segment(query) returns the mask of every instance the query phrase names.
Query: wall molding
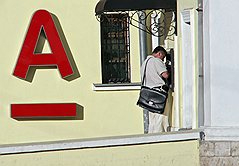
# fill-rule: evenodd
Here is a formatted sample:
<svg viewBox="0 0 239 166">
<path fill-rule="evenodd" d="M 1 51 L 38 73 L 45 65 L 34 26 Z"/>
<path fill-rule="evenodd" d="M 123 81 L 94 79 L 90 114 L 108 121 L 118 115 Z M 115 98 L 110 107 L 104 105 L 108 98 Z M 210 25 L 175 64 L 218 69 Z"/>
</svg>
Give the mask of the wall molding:
<svg viewBox="0 0 239 166">
<path fill-rule="evenodd" d="M 54 151 L 67 150 L 80 149 L 91 148 L 108 147 L 121 146 L 136 145 L 152 143 L 170 142 L 181 141 L 196 140 L 200 140 L 201 138 L 201 132 L 198 130 L 190 130 L 186 131 L 182 131 L 162 133 L 149 134 L 145 134 L 126 136 L 109 137 L 99 138 L 83 139 L 69 140 L 57 141 L 47 142 L 27 143 L 23 144 L 1 145 L 0 148 L 0 155 L 9 155 L 13 154 L 32 153 L 41 152 Z"/>
</svg>

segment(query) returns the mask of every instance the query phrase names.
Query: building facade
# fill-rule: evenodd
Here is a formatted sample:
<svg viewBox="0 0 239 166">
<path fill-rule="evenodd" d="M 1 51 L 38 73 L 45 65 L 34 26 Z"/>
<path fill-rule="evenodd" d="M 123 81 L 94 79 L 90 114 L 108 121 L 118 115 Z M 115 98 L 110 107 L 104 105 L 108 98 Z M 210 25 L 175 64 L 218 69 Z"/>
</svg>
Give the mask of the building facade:
<svg viewBox="0 0 239 166">
<path fill-rule="evenodd" d="M 237 8 L 238 2 L 234 0 L 177 0 L 159 1 L 159 13 L 152 6 L 153 2 L 138 2 L 139 6 L 132 6 L 123 1 L 97 0 L 85 1 L 81 0 L 63 1 L 31 1 L 27 0 L 19 1 L 12 0 L 1 2 L 0 18 L 2 23 L 1 29 L 0 52 L 1 61 L 0 80 L 0 130 L 0 165 L 6 166 L 37 165 L 138 165 L 163 165 L 167 166 L 196 165 L 238 165 L 238 138 L 237 87 L 237 56 L 235 51 L 238 43 L 236 30 L 239 25 L 234 19 L 238 12 Z M 156 45 L 163 45 L 171 55 L 171 61 L 172 82 L 167 107 L 170 124 L 170 132 L 150 134 L 144 134 L 147 129 L 147 113 L 143 112 L 136 104 L 138 98 L 140 86 L 140 64 Z M 152 23 L 156 23 L 159 28 L 154 34 Z M 142 19 L 141 15 L 150 17 Z"/>
</svg>

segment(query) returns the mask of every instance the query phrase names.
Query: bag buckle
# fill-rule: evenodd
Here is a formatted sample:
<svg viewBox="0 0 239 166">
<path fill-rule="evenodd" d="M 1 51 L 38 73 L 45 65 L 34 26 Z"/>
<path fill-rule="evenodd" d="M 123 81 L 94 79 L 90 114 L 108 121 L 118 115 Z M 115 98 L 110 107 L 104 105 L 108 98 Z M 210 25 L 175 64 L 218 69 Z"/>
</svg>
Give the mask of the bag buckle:
<svg viewBox="0 0 239 166">
<path fill-rule="evenodd" d="M 152 105 L 155 103 L 153 101 L 149 101 L 149 104 Z"/>
</svg>

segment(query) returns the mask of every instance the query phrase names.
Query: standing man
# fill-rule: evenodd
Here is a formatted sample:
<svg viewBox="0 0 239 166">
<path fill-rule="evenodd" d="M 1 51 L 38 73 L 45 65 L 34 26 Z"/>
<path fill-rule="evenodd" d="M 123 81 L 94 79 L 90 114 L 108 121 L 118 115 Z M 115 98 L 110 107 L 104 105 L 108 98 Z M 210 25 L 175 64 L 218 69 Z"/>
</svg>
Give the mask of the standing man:
<svg viewBox="0 0 239 166">
<path fill-rule="evenodd" d="M 148 55 L 146 59 L 143 63 L 141 67 L 141 80 L 143 79 L 143 75 L 145 68 L 146 61 L 150 58 L 150 59 L 147 64 L 146 74 L 145 78 L 144 85 L 151 88 L 154 87 L 161 86 L 166 88 L 166 91 L 168 91 L 168 87 L 166 87 L 166 80 L 169 76 L 166 66 L 164 63 L 164 57 L 165 59 L 167 53 L 165 49 L 163 47 L 159 46 L 153 50 L 152 55 Z M 166 132 L 168 127 L 169 127 L 168 117 L 162 114 L 154 113 L 153 113 L 149 111 L 149 124 L 148 133 L 164 132 L 165 131 Z"/>
</svg>

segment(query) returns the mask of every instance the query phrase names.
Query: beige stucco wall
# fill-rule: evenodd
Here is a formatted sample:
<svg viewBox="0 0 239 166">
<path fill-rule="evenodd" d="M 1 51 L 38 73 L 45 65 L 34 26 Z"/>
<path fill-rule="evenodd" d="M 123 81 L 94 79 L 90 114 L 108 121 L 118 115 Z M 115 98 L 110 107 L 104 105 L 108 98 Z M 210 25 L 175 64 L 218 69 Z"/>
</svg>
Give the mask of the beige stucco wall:
<svg viewBox="0 0 239 166">
<path fill-rule="evenodd" d="M 38 1 L 26 0 L 5 0 L 0 2 L 0 13 L 1 29 L 0 34 L 1 38 L 0 43 L 0 59 L 1 57 L 0 78 L 0 144 L 48 141 L 70 139 L 135 134 L 139 134 L 143 133 L 143 115 L 141 110 L 136 105 L 138 94 L 138 90 L 124 91 L 112 91 L 98 92 L 92 90 L 93 83 L 101 83 L 100 44 L 100 25 L 95 17 L 94 10 L 98 0 L 73 0 L 69 1 L 45 0 Z M 61 78 L 57 69 L 45 69 L 37 70 L 31 83 L 17 78 L 12 75 L 31 18 L 34 12 L 40 9 L 44 9 L 56 15 L 58 18 L 78 69 L 80 73 L 81 77 L 69 82 Z M 10 104 L 17 103 L 66 103 L 74 102 L 84 107 L 84 120 L 50 120 L 18 121 L 10 118 Z M 140 63 L 139 56 L 138 30 L 131 27 L 130 32 L 131 36 L 130 40 L 132 82 L 139 82 L 139 67 Z M 60 156 L 52 154 L 52 158 Z M 12 157 L 6 157 L 6 160 Z"/>
<path fill-rule="evenodd" d="M 180 166 L 184 165 L 191 166 L 199 166 L 199 142 L 195 140 L 196 141 L 186 141 L 178 142 L 160 143 L 148 144 L 129 146 L 125 146 L 102 148 L 93 148 L 77 150 L 65 151 L 61 151 L 41 153 L 33 153 L 13 155 L 5 155 L 0 157 L 0 166 L 30 166 L 34 165 L 38 166 L 57 166 L 64 165 L 79 166 L 77 165 L 86 166 L 102 165 L 107 166 L 156 166 L 160 165 L 165 166 Z"/>
</svg>

